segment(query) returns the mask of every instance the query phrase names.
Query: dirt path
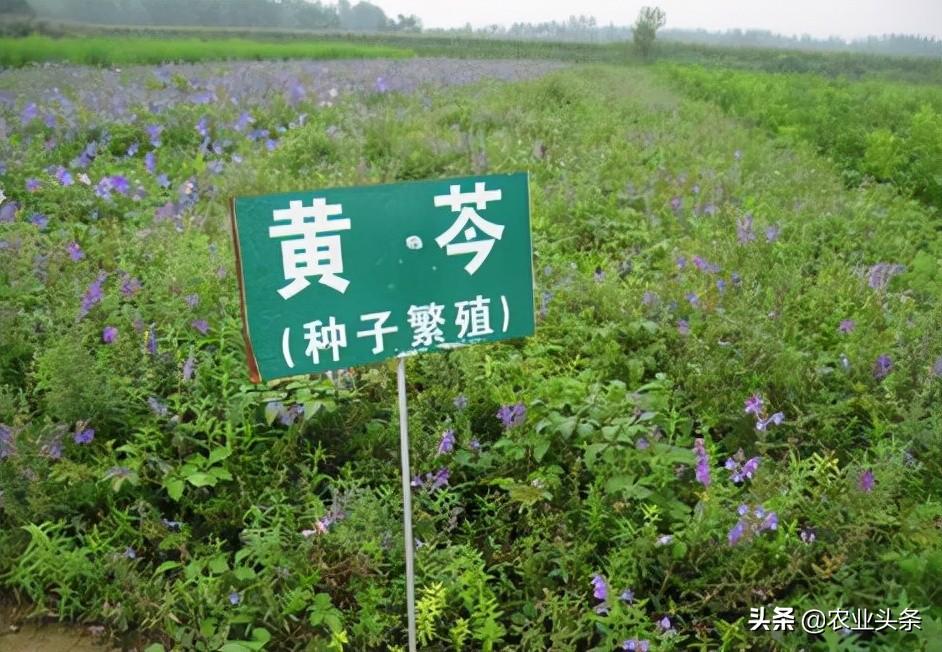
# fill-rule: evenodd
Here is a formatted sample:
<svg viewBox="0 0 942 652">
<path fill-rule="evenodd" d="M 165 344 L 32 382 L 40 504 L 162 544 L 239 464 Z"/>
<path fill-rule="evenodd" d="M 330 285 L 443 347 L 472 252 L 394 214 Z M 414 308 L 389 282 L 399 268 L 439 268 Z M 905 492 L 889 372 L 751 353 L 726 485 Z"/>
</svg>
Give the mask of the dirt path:
<svg viewBox="0 0 942 652">
<path fill-rule="evenodd" d="M 72 626 L 57 624 L 19 624 L 12 611 L 0 609 L 0 652 L 103 652 L 115 649 L 98 642 L 99 640 L 88 627 Z"/>
</svg>

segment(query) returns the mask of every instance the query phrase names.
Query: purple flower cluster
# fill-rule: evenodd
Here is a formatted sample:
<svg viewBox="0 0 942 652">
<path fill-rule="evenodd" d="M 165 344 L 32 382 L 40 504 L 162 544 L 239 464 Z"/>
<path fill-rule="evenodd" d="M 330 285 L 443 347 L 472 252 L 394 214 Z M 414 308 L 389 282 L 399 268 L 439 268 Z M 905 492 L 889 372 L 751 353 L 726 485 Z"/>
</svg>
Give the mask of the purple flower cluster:
<svg viewBox="0 0 942 652">
<path fill-rule="evenodd" d="M 102 287 L 108 276 L 107 272 L 101 271 L 94 281 L 88 287 L 81 301 L 80 318 L 85 317 L 91 310 L 94 306 L 101 302 L 103 294 Z"/>
<path fill-rule="evenodd" d="M 449 429 L 442 434 L 437 450 L 437 455 L 442 455 L 450 453 L 453 451 L 456 441 L 455 435 L 453 430 Z"/>
<path fill-rule="evenodd" d="M 881 380 L 890 374 L 893 368 L 893 364 L 892 360 L 887 354 L 878 356 L 875 362 L 873 370 L 873 377 L 877 380 Z"/>
<path fill-rule="evenodd" d="M 767 530 L 776 530 L 778 525 L 778 518 L 776 512 L 767 512 L 761 505 L 751 509 L 747 504 L 741 504 L 737 510 L 740 519 L 728 534 L 729 545 L 736 545 L 745 537 L 750 537 Z"/>
<path fill-rule="evenodd" d="M 13 429 L 5 424 L 0 423 L 0 460 L 11 457 L 15 454 L 14 435 Z"/>
<path fill-rule="evenodd" d="M 872 491 L 875 484 L 875 480 L 874 475 L 871 469 L 867 469 L 862 472 L 858 478 L 857 486 L 860 491 L 867 493 Z"/>
<path fill-rule="evenodd" d="M 742 449 L 739 449 L 736 454 L 726 460 L 725 464 L 725 468 L 731 472 L 731 481 L 737 484 L 742 482 L 746 479 L 751 479 L 757 470 L 760 461 L 760 457 L 753 457 L 746 460 Z"/>
<path fill-rule="evenodd" d="M 745 412 L 748 414 L 753 414 L 756 420 L 755 427 L 757 431 L 766 431 L 770 424 L 779 425 L 784 422 L 784 413 L 780 412 L 776 412 L 770 416 L 766 416 L 764 401 L 760 394 L 754 394 L 745 401 Z"/>
<path fill-rule="evenodd" d="M 411 487 L 418 489 L 425 489 L 429 491 L 434 491 L 447 486 L 450 476 L 450 472 L 447 467 L 443 467 L 434 473 L 430 472 L 425 474 L 424 478 L 420 475 L 414 476 L 411 481 Z"/>
<path fill-rule="evenodd" d="M 701 483 L 704 487 L 709 487 L 711 481 L 710 474 L 709 458 L 706 451 L 703 438 L 696 438 L 694 444 L 693 450 L 697 458 L 696 471 L 696 480 Z"/>
<path fill-rule="evenodd" d="M 624 641 L 622 645 L 622 650 L 629 652 L 649 652 L 650 648 L 650 642 L 646 639 L 638 639 L 632 638 Z"/>
<path fill-rule="evenodd" d="M 885 290 L 892 278 L 897 275 L 902 273 L 906 270 L 905 266 L 899 264 L 881 263 L 870 266 L 867 273 L 869 288 L 879 291 Z"/>
<path fill-rule="evenodd" d="M 527 412 L 525 404 L 521 402 L 515 404 L 502 406 L 495 415 L 501 420 L 505 430 L 520 425 L 525 422 Z"/>
</svg>

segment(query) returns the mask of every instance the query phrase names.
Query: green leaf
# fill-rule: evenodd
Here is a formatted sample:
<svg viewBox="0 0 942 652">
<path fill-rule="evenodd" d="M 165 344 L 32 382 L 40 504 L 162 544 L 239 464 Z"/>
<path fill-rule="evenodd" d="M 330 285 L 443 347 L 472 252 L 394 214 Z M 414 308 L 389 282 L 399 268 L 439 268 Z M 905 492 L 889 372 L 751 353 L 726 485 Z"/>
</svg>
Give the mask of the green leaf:
<svg viewBox="0 0 942 652">
<path fill-rule="evenodd" d="M 233 452 L 227 447 L 217 447 L 210 452 L 208 460 L 209 464 L 214 464 L 229 457 Z"/>
<path fill-rule="evenodd" d="M 144 650 L 144 652 L 165 652 L 165 649 L 163 645 L 159 643 L 154 643 L 147 646 Z"/>
<path fill-rule="evenodd" d="M 158 575 L 168 571 L 182 567 L 182 564 L 179 562 L 170 560 L 172 561 L 166 561 L 159 565 L 155 571 L 154 570 L 154 575 Z"/>
<path fill-rule="evenodd" d="M 534 447 L 534 457 L 537 462 L 541 461 L 550 447 L 550 442 L 548 439 L 544 439 L 544 440 L 537 443 Z"/>
<path fill-rule="evenodd" d="M 244 566 L 240 566 L 234 569 L 234 575 L 238 580 L 243 581 L 247 581 L 256 578 L 256 572 L 252 568 Z"/>
<path fill-rule="evenodd" d="M 186 480 L 196 487 L 209 486 L 215 486 L 218 482 L 217 478 L 209 473 L 198 472 L 190 474 L 186 478 Z"/>
<path fill-rule="evenodd" d="M 173 478 L 164 479 L 164 486 L 167 491 L 169 496 L 175 501 L 179 501 L 182 496 L 184 485 L 184 480 L 175 477 Z"/>
<path fill-rule="evenodd" d="M 215 574 L 221 574 L 229 570 L 227 558 L 225 554 L 219 554 L 212 558 L 209 563 L 209 570 Z"/>
</svg>

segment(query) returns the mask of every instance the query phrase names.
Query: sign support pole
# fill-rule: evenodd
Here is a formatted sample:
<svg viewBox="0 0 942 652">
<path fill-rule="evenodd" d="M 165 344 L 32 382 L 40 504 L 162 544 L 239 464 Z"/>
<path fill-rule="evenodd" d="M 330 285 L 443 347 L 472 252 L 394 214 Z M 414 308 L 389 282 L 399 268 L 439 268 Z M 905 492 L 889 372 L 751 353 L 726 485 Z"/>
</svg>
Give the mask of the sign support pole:
<svg viewBox="0 0 942 652">
<path fill-rule="evenodd" d="M 414 562 L 412 518 L 411 483 L 409 453 L 408 424 L 405 378 L 405 357 L 399 357 L 397 371 L 400 430 L 400 440 L 404 520 L 404 535 L 406 570 L 408 626 L 409 652 L 416 652 L 416 627 Z"/>
</svg>

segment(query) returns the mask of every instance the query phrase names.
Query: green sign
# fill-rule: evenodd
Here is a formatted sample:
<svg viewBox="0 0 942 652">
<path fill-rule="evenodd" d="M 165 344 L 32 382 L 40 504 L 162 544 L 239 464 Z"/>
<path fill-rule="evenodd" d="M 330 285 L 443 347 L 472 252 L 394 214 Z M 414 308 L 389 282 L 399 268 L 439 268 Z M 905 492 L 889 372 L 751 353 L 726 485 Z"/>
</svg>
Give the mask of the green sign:
<svg viewBox="0 0 942 652">
<path fill-rule="evenodd" d="M 382 185 L 307 191 L 232 199 L 231 209 L 246 338 L 252 379 L 258 381 L 362 365 L 401 355 L 530 335 L 534 330 L 532 262 L 527 174 L 520 173 Z"/>
</svg>

